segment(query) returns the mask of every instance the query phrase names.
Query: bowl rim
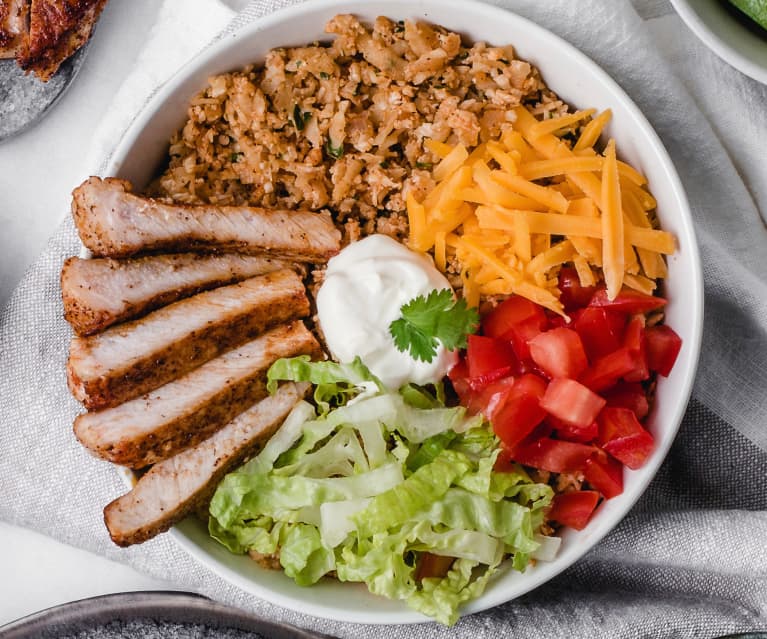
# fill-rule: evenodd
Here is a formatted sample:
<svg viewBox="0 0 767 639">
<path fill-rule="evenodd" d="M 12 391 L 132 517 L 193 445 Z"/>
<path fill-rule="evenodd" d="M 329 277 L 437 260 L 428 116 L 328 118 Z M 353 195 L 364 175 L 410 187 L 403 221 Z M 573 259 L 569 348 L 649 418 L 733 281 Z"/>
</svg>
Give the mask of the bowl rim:
<svg viewBox="0 0 767 639">
<path fill-rule="evenodd" d="M 714 30 L 702 19 L 692 4 L 686 0 L 669 0 L 682 20 L 704 45 L 714 52 L 717 56 L 742 73 L 763 84 L 767 85 L 767 67 L 751 59 L 732 47 Z"/>
<path fill-rule="evenodd" d="M 689 240 L 689 246 L 685 245 L 690 266 L 692 297 L 690 338 L 686 340 L 691 352 L 688 369 L 677 391 L 678 400 L 669 423 L 663 426 L 669 433 L 668 439 L 656 447 L 653 456 L 641 470 L 646 476 L 638 490 L 626 500 L 614 522 L 583 542 L 582 550 L 558 565 L 554 571 L 537 570 L 529 572 L 530 578 L 523 592 L 508 596 L 501 588 L 489 589 L 480 597 L 463 605 L 459 613 L 464 616 L 485 610 L 507 602 L 548 582 L 579 560 L 623 520 L 654 478 L 678 431 L 689 401 L 698 364 L 703 328 L 703 283 L 701 263 L 690 206 L 681 180 L 672 161 L 659 136 L 632 98 L 601 67 L 573 45 L 544 27 L 512 11 L 477 0 L 418 0 L 414 3 L 419 10 L 471 10 L 478 22 L 495 18 L 513 22 L 546 40 L 555 40 L 561 48 L 577 65 L 586 67 L 605 88 L 622 99 L 622 106 L 633 118 L 651 149 L 653 158 L 661 164 L 674 200 L 678 203 L 681 225 Z M 140 134 L 181 84 L 207 64 L 242 40 L 284 23 L 306 12 L 338 9 L 353 4 L 363 10 L 368 5 L 380 4 L 380 0 L 309 0 L 279 10 L 257 19 L 233 32 L 222 36 L 183 66 L 153 94 L 121 138 L 105 168 L 105 175 L 119 175 L 122 163 Z M 202 548 L 184 531 L 183 522 L 170 530 L 170 537 L 192 557 L 217 575 L 250 594 L 293 611 L 335 621 L 382 625 L 432 622 L 430 618 L 404 607 L 397 612 L 354 611 L 313 603 L 311 595 L 301 598 L 283 595 L 249 578 L 221 562 Z M 394 0 L 391 13 L 396 13 L 408 0 Z M 124 478 L 132 488 L 132 478 L 123 472 Z"/>
</svg>

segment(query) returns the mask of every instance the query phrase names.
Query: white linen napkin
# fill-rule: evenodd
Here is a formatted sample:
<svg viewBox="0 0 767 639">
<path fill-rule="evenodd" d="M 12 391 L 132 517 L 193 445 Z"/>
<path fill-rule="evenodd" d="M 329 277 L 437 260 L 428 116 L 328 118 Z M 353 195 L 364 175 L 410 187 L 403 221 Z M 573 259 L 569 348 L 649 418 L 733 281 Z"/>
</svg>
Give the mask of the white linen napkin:
<svg viewBox="0 0 767 639">
<path fill-rule="evenodd" d="M 767 627 L 767 548 L 762 538 L 767 525 L 767 288 L 763 270 L 767 262 L 767 232 L 758 211 L 767 212 L 767 177 L 763 168 L 767 90 L 724 64 L 699 44 L 662 0 L 634 0 L 646 23 L 627 0 L 495 0 L 499 4 L 538 22 L 579 47 L 622 85 L 649 118 L 667 146 L 690 197 L 702 251 L 706 291 L 706 317 L 703 354 L 691 405 L 670 456 L 642 500 L 616 530 L 571 569 L 538 590 L 500 607 L 461 620 L 453 630 L 434 625 L 373 627 L 317 619 L 270 605 L 235 588 L 189 558 L 166 536 L 124 551 L 111 545 L 101 522 L 101 507 L 125 490 L 111 467 L 90 458 L 73 440 L 70 423 L 81 407 L 67 393 L 63 374 L 69 330 L 61 318 L 58 277 L 63 258 L 80 250 L 71 222 L 64 223 L 0 315 L 0 519 L 31 528 L 120 561 L 184 587 L 271 618 L 345 637 L 426 638 L 456 636 L 487 637 L 711 637 Z M 292 1 L 255 0 L 229 26 L 233 29 Z M 113 148 L 129 117 L 103 126 L 94 162 Z M 148 44 L 141 64 L 153 64 L 166 53 L 161 43 L 175 22 L 168 19 Z M 146 97 L 162 74 L 137 82 Z M 165 0 L 182 8 L 198 3 Z M 202 38 L 187 49 L 204 46 Z"/>
<path fill-rule="evenodd" d="M 95 131 L 86 163 L 92 173 L 97 172 L 112 152 L 120 138 L 156 89 L 169 79 L 179 68 L 193 57 L 208 42 L 224 29 L 235 15 L 235 10 L 218 0 L 163 0 L 155 23 L 144 47 L 136 59 L 133 72 L 127 77 Z M 228 0 L 235 3 L 239 0 Z"/>
</svg>

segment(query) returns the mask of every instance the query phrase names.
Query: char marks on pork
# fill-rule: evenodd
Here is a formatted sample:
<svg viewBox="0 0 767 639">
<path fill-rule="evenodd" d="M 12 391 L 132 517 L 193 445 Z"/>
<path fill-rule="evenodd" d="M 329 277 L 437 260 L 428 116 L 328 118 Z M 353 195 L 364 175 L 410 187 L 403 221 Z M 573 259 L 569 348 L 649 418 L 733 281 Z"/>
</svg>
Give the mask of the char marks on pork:
<svg viewBox="0 0 767 639">
<path fill-rule="evenodd" d="M 87 42 L 106 3 L 106 0 L 32 0 L 29 6 L 29 21 L 28 32 L 17 53 L 18 64 L 27 71 L 33 71 L 41 80 L 46 81 L 57 71 L 61 64 Z"/>
<path fill-rule="evenodd" d="M 263 254 L 305 262 L 325 262 L 340 250 L 341 235 L 329 216 L 307 210 L 284 210 L 239 206 L 191 205 L 173 204 L 132 194 L 130 183 L 116 179 L 91 177 L 73 192 L 72 214 L 81 239 L 86 247 L 99 257 L 126 257 L 145 252 L 205 250 L 232 251 L 250 254 Z"/>
<path fill-rule="evenodd" d="M 245 280 L 239 283 L 207 291 L 157 310 L 140 319 L 114 326 L 101 333 L 86 337 L 74 337 L 71 342 L 67 373 L 70 390 L 89 410 L 114 406 L 153 390 L 258 335 L 270 327 L 308 315 L 310 308 L 303 283 L 295 271 L 285 269 Z"/>
<path fill-rule="evenodd" d="M 278 428 L 289 412 L 310 388 L 307 383 L 288 383 L 281 386 L 273 396 L 267 397 L 236 417 L 219 431 L 197 445 L 156 464 L 140 478 L 131 491 L 107 505 L 104 511 L 104 520 L 112 539 L 117 545 L 124 546 L 143 542 L 166 530 L 199 508 L 205 506 L 223 477 L 257 452 Z"/>
<path fill-rule="evenodd" d="M 262 274 L 291 267 L 304 275 L 304 268 L 286 261 L 267 257 L 232 254 L 201 255 L 194 253 L 150 256 L 125 260 L 68 258 L 65 262 L 61 274 L 61 287 L 65 318 L 79 335 L 90 335 L 117 323 L 142 316 L 153 310 L 203 291 L 230 284 Z"/>
<path fill-rule="evenodd" d="M 206 439 L 260 399 L 266 396 L 266 372 L 273 362 L 280 358 L 302 355 L 320 356 L 320 348 L 315 338 L 301 321 L 272 330 L 240 347 L 215 358 L 184 376 L 169 383 L 152 392 L 112 408 L 80 415 L 75 421 L 74 432 L 80 442 L 100 458 L 128 467 L 139 468 L 156 463 Z"/>
</svg>

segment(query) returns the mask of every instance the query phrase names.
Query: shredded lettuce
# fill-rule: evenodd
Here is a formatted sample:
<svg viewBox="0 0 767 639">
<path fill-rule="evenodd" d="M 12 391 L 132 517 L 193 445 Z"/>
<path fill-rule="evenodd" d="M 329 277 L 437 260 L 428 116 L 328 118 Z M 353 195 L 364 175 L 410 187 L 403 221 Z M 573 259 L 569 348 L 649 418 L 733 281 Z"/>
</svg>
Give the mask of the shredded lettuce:
<svg viewBox="0 0 767 639">
<path fill-rule="evenodd" d="M 380 380 L 372 374 L 358 356 L 352 363 L 340 364 L 332 361 L 312 362 L 309 354 L 291 358 L 280 358 L 270 367 L 267 377 L 267 390 L 271 395 L 275 392 L 279 381 L 311 382 L 315 386 L 314 399 L 322 415 L 327 414 L 332 406 L 340 406 L 362 393 L 371 394 L 384 389 Z"/>
<path fill-rule="evenodd" d="M 371 592 L 398 600 L 446 625 L 456 622 L 460 605 L 480 595 L 500 563 L 508 556 L 516 569 L 524 570 L 532 557 L 551 558 L 558 546 L 540 533 L 544 513 L 553 495 L 550 486 L 534 483 L 521 467 L 500 474 L 493 470 L 500 444 L 482 417 L 468 417 L 462 407 L 445 407 L 443 390 L 406 385 L 398 392 L 387 392 L 358 359 L 351 364 L 313 362 L 301 357 L 276 361 L 268 375 L 271 392 L 280 380 L 307 381 L 314 383 L 316 408 L 301 401 L 258 456 L 223 479 L 210 503 L 209 534 L 235 553 L 255 552 L 278 555 L 284 571 L 300 585 L 311 585 L 333 570 L 341 581 L 364 582 Z M 415 579 L 418 558 L 424 552 L 456 558 L 446 576 Z"/>
<path fill-rule="evenodd" d="M 441 381 L 433 385 L 434 391 L 432 392 L 429 388 L 410 383 L 403 386 L 399 389 L 399 392 L 405 402 L 414 407 L 426 409 L 431 408 L 436 408 L 444 406 L 445 398 L 444 384 Z"/>
</svg>

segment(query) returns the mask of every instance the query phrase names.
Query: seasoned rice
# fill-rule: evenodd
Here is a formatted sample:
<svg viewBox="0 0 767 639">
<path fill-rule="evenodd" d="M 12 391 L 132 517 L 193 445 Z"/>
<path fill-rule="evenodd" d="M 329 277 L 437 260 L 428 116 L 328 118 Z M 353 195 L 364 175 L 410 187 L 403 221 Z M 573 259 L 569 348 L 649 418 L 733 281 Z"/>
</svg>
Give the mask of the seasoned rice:
<svg viewBox="0 0 767 639">
<path fill-rule="evenodd" d="M 425 138 L 470 147 L 498 137 L 513 124 L 512 108 L 524 103 L 542 118 L 566 113 L 567 107 L 545 86 L 536 68 L 517 58 L 512 46 L 494 47 L 481 42 L 465 47 L 458 34 L 425 23 L 397 22 L 379 16 L 371 29 L 350 15 L 338 15 L 329 21 L 325 31 L 336 36 L 332 42 L 269 51 L 263 65 L 212 77 L 207 88 L 192 100 L 185 126 L 171 139 L 169 165 L 151 189 L 152 194 L 181 202 L 329 210 L 349 242 L 372 233 L 383 233 L 403 242 L 408 232 L 404 195 L 411 189 L 419 200 L 435 186 L 430 169 L 439 159 L 423 146 Z"/>
</svg>

